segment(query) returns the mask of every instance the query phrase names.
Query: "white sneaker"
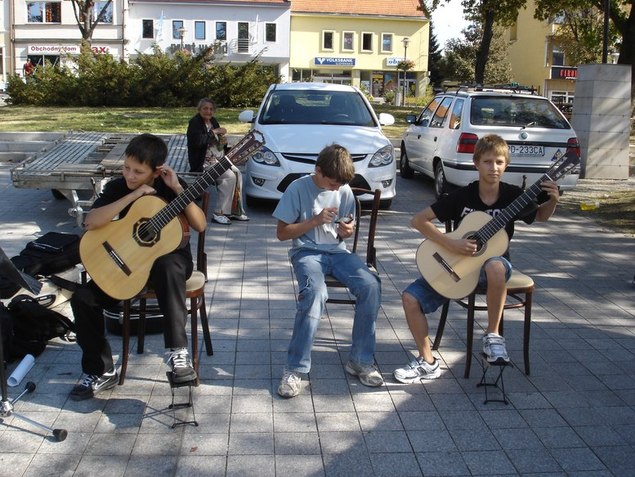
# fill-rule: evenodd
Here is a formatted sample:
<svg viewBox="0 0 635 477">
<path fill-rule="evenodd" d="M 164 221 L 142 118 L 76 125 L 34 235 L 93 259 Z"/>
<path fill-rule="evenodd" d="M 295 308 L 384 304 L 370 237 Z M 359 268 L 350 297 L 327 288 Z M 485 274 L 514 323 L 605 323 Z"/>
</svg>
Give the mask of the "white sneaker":
<svg viewBox="0 0 635 477">
<path fill-rule="evenodd" d="M 231 220 L 227 217 L 225 215 L 221 215 L 213 214 L 212 219 L 213 222 L 223 225 L 229 225 L 231 224 Z"/>
<path fill-rule="evenodd" d="M 506 350 L 505 339 L 500 335 L 493 333 L 488 333 L 483 336 L 483 352 L 486 356 L 487 361 L 490 363 L 508 363 L 510 360 Z"/>
<path fill-rule="evenodd" d="M 421 357 L 414 359 L 414 360 L 403 368 L 396 369 L 393 373 L 396 380 L 405 384 L 409 384 L 417 380 L 429 380 L 438 378 L 440 375 L 440 366 L 439 362 L 436 358 L 433 364 L 428 363 Z"/>
<path fill-rule="evenodd" d="M 297 396 L 300 392 L 301 381 L 301 377 L 300 373 L 299 373 L 285 369 L 278 388 L 278 394 L 282 397 L 289 398 Z"/>
<path fill-rule="evenodd" d="M 171 367 L 173 381 L 176 383 L 180 383 L 192 381 L 197 379 L 197 375 L 193 367 L 187 348 L 176 348 L 169 351 L 168 354 L 167 364 Z"/>
</svg>

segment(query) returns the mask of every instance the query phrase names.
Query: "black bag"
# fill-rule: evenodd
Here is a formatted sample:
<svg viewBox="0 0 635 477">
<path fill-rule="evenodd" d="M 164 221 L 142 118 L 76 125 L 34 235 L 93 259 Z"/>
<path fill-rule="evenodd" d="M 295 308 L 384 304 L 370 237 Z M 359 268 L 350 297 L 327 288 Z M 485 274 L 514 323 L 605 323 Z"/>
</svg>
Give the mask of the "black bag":
<svg viewBox="0 0 635 477">
<path fill-rule="evenodd" d="M 80 262 L 79 247 L 80 235 L 57 232 L 49 232 L 39 238 L 27 243 L 19 255 L 10 259 L 17 269 L 32 276 L 41 275 L 51 275 L 71 268 Z M 21 288 L 12 281 L 0 276 L 0 298 L 10 298 Z"/>
<path fill-rule="evenodd" d="M 63 315 L 40 304 L 37 299 L 27 295 L 18 295 L 11 300 L 8 306 L 12 323 L 12 340 L 9 346 L 11 351 L 9 359 L 18 359 L 28 354 L 37 356 L 43 352 L 49 340 L 58 337 L 70 341 L 75 340 L 70 336 L 74 329 L 74 323 Z"/>
<path fill-rule="evenodd" d="M 2 358 L 5 363 L 13 360 L 12 355 L 13 329 L 13 322 L 11 314 L 4 304 L 5 303 L 0 302 L 0 332 L 2 336 L 2 340 L 3 354 Z"/>
</svg>

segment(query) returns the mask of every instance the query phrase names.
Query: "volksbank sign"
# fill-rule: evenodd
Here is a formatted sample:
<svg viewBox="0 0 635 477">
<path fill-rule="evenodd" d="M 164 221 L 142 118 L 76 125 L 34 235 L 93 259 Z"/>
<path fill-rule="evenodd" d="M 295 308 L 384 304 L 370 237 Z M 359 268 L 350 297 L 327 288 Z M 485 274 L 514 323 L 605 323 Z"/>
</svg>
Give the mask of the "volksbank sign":
<svg viewBox="0 0 635 477">
<path fill-rule="evenodd" d="M 344 66 L 351 67 L 355 66 L 355 58 L 343 58 L 321 57 L 314 57 L 314 64 L 317 66 Z"/>
</svg>

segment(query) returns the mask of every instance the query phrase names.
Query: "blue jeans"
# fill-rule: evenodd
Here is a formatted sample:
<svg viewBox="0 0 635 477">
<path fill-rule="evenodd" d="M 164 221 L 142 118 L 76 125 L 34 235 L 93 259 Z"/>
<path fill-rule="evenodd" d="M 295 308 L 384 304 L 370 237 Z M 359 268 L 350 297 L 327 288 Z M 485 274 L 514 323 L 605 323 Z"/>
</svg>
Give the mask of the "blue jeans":
<svg viewBox="0 0 635 477">
<path fill-rule="evenodd" d="M 366 265 L 357 255 L 350 253 L 328 253 L 311 250 L 305 250 L 295 253 L 291 260 L 299 288 L 299 293 L 294 328 L 288 351 L 287 369 L 298 372 L 307 373 L 311 370 L 311 349 L 328 296 L 324 275 L 330 274 L 343 283 L 356 298 L 356 303 L 352 334 L 352 345 L 350 359 L 361 364 L 374 364 L 375 326 L 381 298 L 381 285 L 379 277 L 370 271 Z"/>
</svg>

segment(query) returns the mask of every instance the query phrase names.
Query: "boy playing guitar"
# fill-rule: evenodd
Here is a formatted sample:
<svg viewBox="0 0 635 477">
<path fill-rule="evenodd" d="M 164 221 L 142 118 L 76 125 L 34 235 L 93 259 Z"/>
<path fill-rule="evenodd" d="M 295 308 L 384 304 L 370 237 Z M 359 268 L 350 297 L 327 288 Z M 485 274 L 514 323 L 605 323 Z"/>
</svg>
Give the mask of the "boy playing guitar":
<svg viewBox="0 0 635 477">
<path fill-rule="evenodd" d="M 467 215 L 475 211 L 482 211 L 494 217 L 523 194 L 522 188 L 500 181 L 510 160 L 507 142 L 497 135 L 488 135 L 479 139 L 476 145 L 473 160 L 479 175 L 479 180 L 453 192 L 418 213 L 412 220 L 412 226 L 436 246 L 456 255 L 473 256 L 480 254 L 482 244 L 470 237 L 460 237 L 443 234 L 432 221 L 434 220 L 459 222 Z M 438 292 L 432 284 L 420 277 L 403 291 L 402 302 L 407 322 L 418 348 L 419 356 L 406 366 L 395 370 L 394 375 L 397 380 L 404 383 L 410 383 L 420 379 L 434 379 L 440 375 L 439 361 L 433 356 L 428 334 L 428 325 L 426 314 L 434 311 L 449 299 Z M 510 361 L 505 346 L 505 340 L 498 332 L 506 295 L 506 282 L 512 273 L 508 253 L 506 250 L 502 256 L 494 256 L 486 260 L 481 269 L 478 283 L 487 287 L 488 326 L 483 339 L 483 351 L 490 363 Z M 547 180 L 539 184 L 543 192 L 523 210 L 514 217 L 530 224 L 535 220 L 547 221 L 553 213 L 559 200 L 558 186 L 555 182 Z M 504 228 L 510 240 L 514 231 L 514 220 L 510 220 Z"/>
</svg>

